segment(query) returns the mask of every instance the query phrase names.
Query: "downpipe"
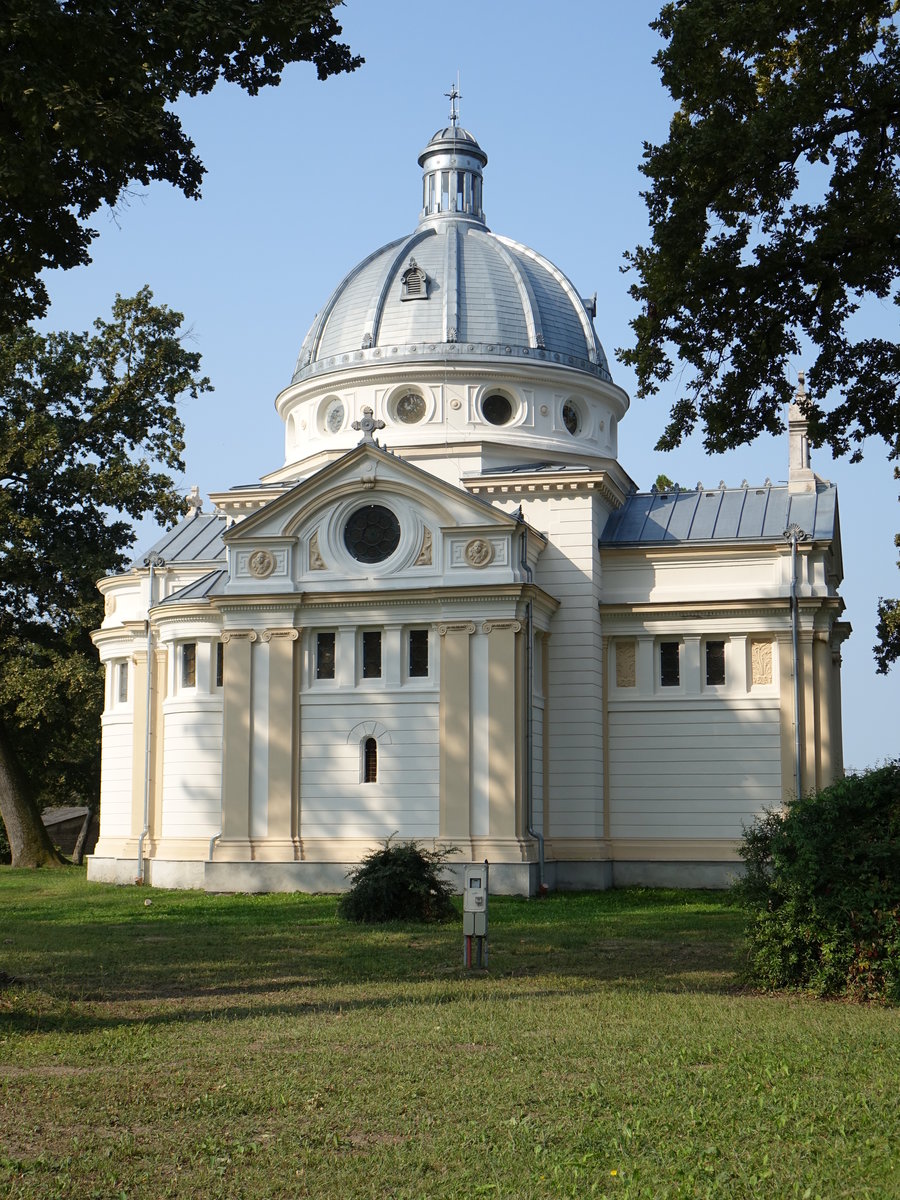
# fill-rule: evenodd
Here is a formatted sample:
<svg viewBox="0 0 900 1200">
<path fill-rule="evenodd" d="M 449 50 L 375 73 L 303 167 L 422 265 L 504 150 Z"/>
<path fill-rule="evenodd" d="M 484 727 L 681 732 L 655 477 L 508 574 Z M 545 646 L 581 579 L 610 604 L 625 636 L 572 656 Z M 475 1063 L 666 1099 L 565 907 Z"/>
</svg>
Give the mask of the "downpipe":
<svg viewBox="0 0 900 1200">
<path fill-rule="evenodd" d="M 799 610 L 797 590 L 797 550 L 798 542 L 807 539 L 809 535 L 797 524 L 793 523 L 784 531 L 784 537 L 791 542 L 791 585 L 790 592 L 793 674 L 794 763 L 795 789 L 795 799 L 801 799 L 801 759 L 800 714 L 799 645 Z"/>
<path fill-rule="evenodd" d="M 144 561 L 149 568 L 147 619 L 146 662 L 146 705 L 144 771 L 143 826 L 139 839 L 138 846 L 136 885 L 144 885 L 144 845 L 149 833 L 150 778 L 151 766 L 151 735 L 152 717 L 151 713 L 153 668 L 152 663 L 153 635 L 150 613 L 153 606 L 153 600 L 155 569 L 165 566 L 164 560 L 158 555 L 154 554 L 147 557 Z"/>
</svg>

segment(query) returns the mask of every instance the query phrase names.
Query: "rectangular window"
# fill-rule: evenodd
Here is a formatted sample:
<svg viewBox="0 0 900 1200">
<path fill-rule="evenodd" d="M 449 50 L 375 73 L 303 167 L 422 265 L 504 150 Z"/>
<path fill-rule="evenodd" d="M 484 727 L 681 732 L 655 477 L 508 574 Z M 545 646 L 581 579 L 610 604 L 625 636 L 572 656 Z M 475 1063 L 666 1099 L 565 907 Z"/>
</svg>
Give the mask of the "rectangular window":
<svg viewBox="0 0 900 1200">
<path fill-rule="evenodd" d="M 662 687 L 679 686 L 680 682 L 680 644 L 676 642 L 661 642 L 660 647 L 660 683 Z"/>
<path fill-rule="evenodd" d="M 118 702 L 123 704 L 128 702 L 128 665 L 126 662 L 118 663 Z"/>
<path fill-rule="evenodd" d="M 319 632 L 316 641 L 316 679 L 335 679 L 335 632 Z"/>
<path fill-rule="evenodd" d="M 380 678 L 382 673 L 382 656 L 381 635 L 380 631 L 365 631 L 362 636 L 363 678 Z"/>
<path fill-rule="evenodd" d="M 184 643 L 182 646 L 182 656 L 181 685 L 186 688 L 196 686 L 196 643 Z"/>
<path fill-rule="evenodd" d="M 708 686 L 725 685 L 725 641 L 706 641 L 706 682 Z"/>
<path fill-rule="evenodd" d="M 429 631 L 425 629 L 414 629 L 409 631 L 409 677 L 427 677 L 429 668 L 428 658 L 429 648 Z"/>
<path fill-rule="evenodd" d="M 215 680 L 215 684 L 217 688 L 222 688 L 224 681 L 224 643 L 218 642 L 216 646 L 216 657 Z"/>
</svg>

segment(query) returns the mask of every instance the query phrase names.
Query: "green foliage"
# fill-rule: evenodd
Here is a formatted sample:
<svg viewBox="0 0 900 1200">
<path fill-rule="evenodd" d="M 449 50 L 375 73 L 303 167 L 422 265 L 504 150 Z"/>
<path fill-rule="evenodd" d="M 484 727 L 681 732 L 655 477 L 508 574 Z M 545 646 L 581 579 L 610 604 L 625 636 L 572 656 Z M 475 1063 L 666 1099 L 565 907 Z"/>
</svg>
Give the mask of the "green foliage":
<svg viewBox="0 0 900 1200">
<path fill-rule="evenodd" d="M 867 436 L 882 437 L 892 458 L 900 454 L 900 344 L 880 336 L 857 337 L 853 319 L 864 297 L 897 304 L 900 269 L 900 134 L 896 99 L 900 86 L 900 43 L 895 0 L 682 0 L 665 4 L 654 27 L 666 41 L 656 58 L 664 84 L 678 105 L 664 145 L 646 145 L 641 169 L 651 183 L 646 195 L 652 240 L 626 257 L 639 278 L 630 290 L 642 310 L 632 323 L 636 343 L 620 355 L 637 373 L 641 397 L 672 377 L 675 359 L 686 365 L 684 394 L 675 402 L 658 448 L 672 449 L 700 423 L 708 449 L 718 452 L 782 429 L 782 407 L 791 399 L 789 368 L 810 342 L 819 351 L 809 372 L 811 439 L 857 459 Z M 836 392 L 842 398 L 826 411 L 823 399 Z"/>
<path fill-rule="evenodd" d="M 133 298 L 116 297 L 110 321 L 96 320 L 93 332 L 40 334 L 30 329 L 0 340 L 0 732 L 6 749 L 18 760 L 37 805 L 78 797 L 95 804 L 99 785 L 99 717 L 102 706 L 102 674 L 88 633 L 102 622 L 102 600 L 95 586 L 97 578 L 125 567 L 134 537 L 131 521 L 147 514 L 170 524 L 184 509 L 169 472 L 182 471 L 183 427 L 175 406 L 180 396 L 197 397 L 211 386 L 199 373 L 200 355 L 183 347 L 180 314 L 154 304 L 146 287 Z"/>
<path fill-rule="evenodd" d="M 204 169 L 172 106 L 182 97 L 209 93 L 220 79 L 237 84 L 253 96 L 264 86 L 277 85 L 287 64 L 304 61 L 315 63 L 319 78 L 354 69 L 363 61 L 336 39 L 342 30 L 334 16 L 335 0 L 218 0 L 214 3 L 132 0 L 127 4 L 109 4 L 94 0 L 6 0 L 0 13 L 0 139 L 4 147 L 0 183 L 0 332 L 20 326 L 46 311 L 49 297 L 39 272 L 48 268 L 70 268 L 90 261 L 88 249 L 96 232 L 85 223 L 103 204 L 114 206 L 130 184 L 166 180 L 189 197 L 198 197 Z"/>
<path fill-rule="evenodd" d="M 766 989 L 791 988 L 810 989 L 822 995 L 846 995 L 855 999 L 900 1001 L 900 760 L 879 768 L 841 779 L 817 794 L 795 801 L 784 815 L 770 812 L 746 832 L 741 852 L 747 873 L 734 889 L 747 915 L 749 979 Z"/>
<path fill-rule="evenodd" d="M 338 909 L 341 916 L 349 920 L 362 923 L 380 923 L 392 921 L 443 922 L 453 917 L 452 886 L 440 875 L 449 855 L 458 851 L 455 847 L 429 850 L 413 840 L 394 843 L 389 838 L 380 849 L 370 852 L 349 875 L 352 888 L 340 898 Z"/>
</svg>

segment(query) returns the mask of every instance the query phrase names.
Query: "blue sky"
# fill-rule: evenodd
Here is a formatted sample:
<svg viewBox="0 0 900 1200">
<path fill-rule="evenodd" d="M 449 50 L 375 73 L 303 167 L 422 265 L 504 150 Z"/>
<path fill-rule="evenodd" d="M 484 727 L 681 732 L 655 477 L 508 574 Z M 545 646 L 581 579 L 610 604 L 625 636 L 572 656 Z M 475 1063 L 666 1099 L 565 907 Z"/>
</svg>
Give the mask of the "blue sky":
<svg viewBox="0 0 900 1200">
<path fill-rule="evenodd" d="M 184 491 L 197 482 L 203 494 L 257 479 L 283 462 L 282 427 L 272 403 L 290 378 L 305 331 L 345 272 L 376 247 L 413 229 L 422 197 L 417 154 L 448 115 L 447 90 L 460 72 L 462 121 L 488 152 L 483 203 L 489 227 L 535 248 L 559 265 L 585 296 L 598 292 L 597 326 L 617 382 L 633 395 L 634 377 L 613 359 L 615 350 L 629 341 L 632 306 L 621 270 L 623 252 L 648 237 L 638 166 L 644 141 L 664 141 L 672 105 L 651 60 L 660 42 L 648 26 L 660 5 L 644 1 L 572 0 L 555 6 L 532 0 L 430 4 L 405 0 L 350 0 L 341 11 L 345 40 L 368 61 L 355 74 L 320 83 L 309 65 L 291 67 L 281 86 L 252 98 L 228 86 L 178 107 L 184 124 L 208 170 L 200 202 L 191 202 L 165 184 L 137 190 L 114 213 L 99 213 L 91 266 L 49 278 L 52 303 L 48 326 L 84 330 L 97 315 L 107 315 L 115 293 L 131 294 L 147 282 L 159 300 L 183 312 L 216 392 L 182 408 L 188 431 Z M 861 467 L 816 451 L 812 467 L 839 485 L 846 579 L 842 589 L 854 634 L 843 650 L 845 762 L 856 769 L 899 753 L 900 666 L 887 678 L 875 674 L 872 653 L 876 597 L 900 591 L 893 536 L 900 525 L 897 489 L 881 443 L 872 443 Z M 697 440 L 666 456 L 652 451 L 680 385 L 677 370 L 666 390 L 653 400 L 635 400 L 619 431 L 619 460 L 641 488 L 648 488 L 661 470 L 684 485 L 776 481 L 787 477 L 787 439 L 765 438 L 738 452 L 710 458 Z M 872 304 L 864 313 L 866 324 L 896 333 L 896 308 Z M 141 544 L 152 541 L 153 529 L 140 529 Z"/>
</svg>

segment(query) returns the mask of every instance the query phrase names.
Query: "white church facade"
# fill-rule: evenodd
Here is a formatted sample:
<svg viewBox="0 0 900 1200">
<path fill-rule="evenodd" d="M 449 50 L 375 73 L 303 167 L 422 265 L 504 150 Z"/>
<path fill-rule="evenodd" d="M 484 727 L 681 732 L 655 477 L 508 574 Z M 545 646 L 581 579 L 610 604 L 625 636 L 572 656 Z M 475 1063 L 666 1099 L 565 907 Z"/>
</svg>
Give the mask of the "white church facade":
<svg viewBox="0 0 900 1200">
<path fill-rule="evenodd" d="M 373 252 L 343 280 L 311 325 L 290 384 L 275 401 L 285 427 L 285 461 L 259 483 L 213 494 L 211 513 L 199 505 L 127 572 L 100 580 L 107 615 L 93 638 L 106 668 L 100 838 L 88 865 L 89 879 L 224 891 L 339 890 L 361 855 L 391 835 L 460 848 L 456 863 L 489 860 L 495 890 L 531 894 L 541 886 L 597 888 L 625 884 L 720 885 L 735 873 L 742 828 L 760 812 L 827 783 L 841 772 L 840 645 L 849 632 L 838 590 L 842 573 L 836 490 L 811 472 L 801 408 L 792 406 L 788 484 L 641 493 L 618 461 L 618 429 L 630 402 L 614 381 L 593 325 L 593 310 L 559 269 L 535 251 L 488 231 L 482 209 L 482 147 L 453 119 L 422 151 L 423 203 L 415 232 Z"/>
</svg>

